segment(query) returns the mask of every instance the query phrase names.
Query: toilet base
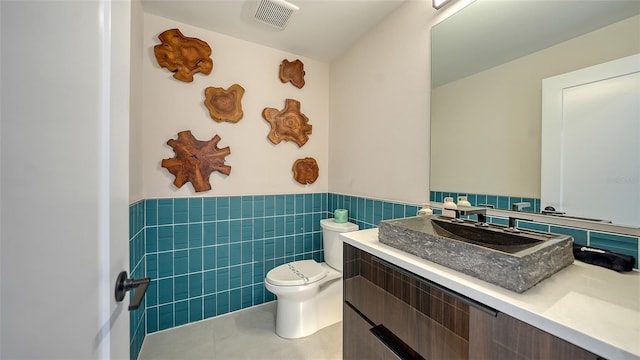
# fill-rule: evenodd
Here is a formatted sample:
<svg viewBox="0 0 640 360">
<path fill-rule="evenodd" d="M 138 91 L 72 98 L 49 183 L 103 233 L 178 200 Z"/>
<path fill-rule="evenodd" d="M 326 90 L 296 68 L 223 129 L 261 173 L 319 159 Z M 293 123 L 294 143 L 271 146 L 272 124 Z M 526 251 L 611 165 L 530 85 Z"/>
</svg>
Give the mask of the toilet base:
<svg viewBox="0 0 640 360">
<path fill-rule="evenodd" d="M 334 324 L 342 320 L 343 286 L 342 278 L 341 274 L 332 269 L 333 274 L 326 276 L 333 278 L 328 280 L 322 280 L 320 285 L 314 287 L 313 294 L 306 294 L 302 295 L 303 291 L 295 293 L 277 295 L 276 316 L 276 334 L 282 338 L 291 339 L 299 338 L 311 335 L 323 328 Z"/>
</svg>

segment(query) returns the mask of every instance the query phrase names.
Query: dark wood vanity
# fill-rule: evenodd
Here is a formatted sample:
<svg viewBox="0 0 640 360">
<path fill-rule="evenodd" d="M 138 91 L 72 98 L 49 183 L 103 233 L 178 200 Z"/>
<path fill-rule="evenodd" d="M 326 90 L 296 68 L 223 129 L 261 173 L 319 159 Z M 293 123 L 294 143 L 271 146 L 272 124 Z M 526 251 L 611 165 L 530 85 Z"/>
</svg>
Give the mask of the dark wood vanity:
<svg viewBox="0 0 640 360">
<path fill-rule="evenodd" d="M 345 243 L 344 248 L 344 281 L 343 356 L 344 360 L 357 359 L 558 359 L 602 359 L 596 355 L 566 341 L 441 286 Z"/>
</svg>

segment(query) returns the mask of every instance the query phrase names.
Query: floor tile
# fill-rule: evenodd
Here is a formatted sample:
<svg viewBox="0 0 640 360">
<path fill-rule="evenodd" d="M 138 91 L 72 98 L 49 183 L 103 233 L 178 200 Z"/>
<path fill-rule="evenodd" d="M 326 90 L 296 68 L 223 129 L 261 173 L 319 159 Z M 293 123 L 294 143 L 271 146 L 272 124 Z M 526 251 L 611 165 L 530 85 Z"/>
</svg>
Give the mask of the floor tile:
<svg viewBox="0 0 640 360">
<path fill-rule="evenodd" d="M 141 350 L 139 359 L 200 359 L 231 360 L 255 359 L 270 360 L 340 360 L 342 356 L 342 322 L 325 328 L 310 336 L 295 340 L 281 338 L 275 334 L 275 323 L 276 301 L 217 317 L 175 328 L 147 335 Z"/>
</svg>

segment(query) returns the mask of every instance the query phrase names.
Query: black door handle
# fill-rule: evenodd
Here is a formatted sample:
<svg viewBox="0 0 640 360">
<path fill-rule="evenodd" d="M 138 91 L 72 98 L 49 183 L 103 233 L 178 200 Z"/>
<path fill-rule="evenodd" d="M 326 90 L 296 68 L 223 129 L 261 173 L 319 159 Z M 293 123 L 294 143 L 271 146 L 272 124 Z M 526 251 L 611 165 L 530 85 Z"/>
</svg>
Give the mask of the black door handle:
<svg viewBox="0 0 640 360">
<path fill-rule="evenodd" d="M 383 325 L 382 324 L 375 326 L 369 330 L 376 338 L 377 338 L 392 352 L 401 360 L 426 360 L 422 356 L 394 334 Z"/>
<path fill-rule="evenodd" d="M 116 302 L 120 302 L 124 299 L 125 293 L 133 289 L 136 289 L 134 297 L 131 301 L 128 308 L 129 311 L 136 310 L 140 305 L 145 294 L 151 279 L 149 277 L 138 279 L 129 279 L 126 271 L 122 271 L 118 276 L 115 286 L 115 298 Z"/>
</svg>

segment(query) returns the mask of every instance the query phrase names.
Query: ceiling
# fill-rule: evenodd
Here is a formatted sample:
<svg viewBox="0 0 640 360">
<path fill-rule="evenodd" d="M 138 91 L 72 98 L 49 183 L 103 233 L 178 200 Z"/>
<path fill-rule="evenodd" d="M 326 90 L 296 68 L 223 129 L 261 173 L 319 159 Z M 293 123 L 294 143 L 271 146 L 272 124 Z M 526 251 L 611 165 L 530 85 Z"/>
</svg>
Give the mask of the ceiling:
<svg viewBox="0 0 640 360">
<path fill-rule="evenodd" d="M 287 0 L 300 8 L 293 15 L 288 25 L 283 31 L 258 22 L 252 19 L 252 13 L 259 0 L 142 0 L 143 10 L 147 13 L 156 15 L 201 28 L 324 62 L 329 63 L 342 54 L 361 37 L 407 0 Z"/>
</svg>

